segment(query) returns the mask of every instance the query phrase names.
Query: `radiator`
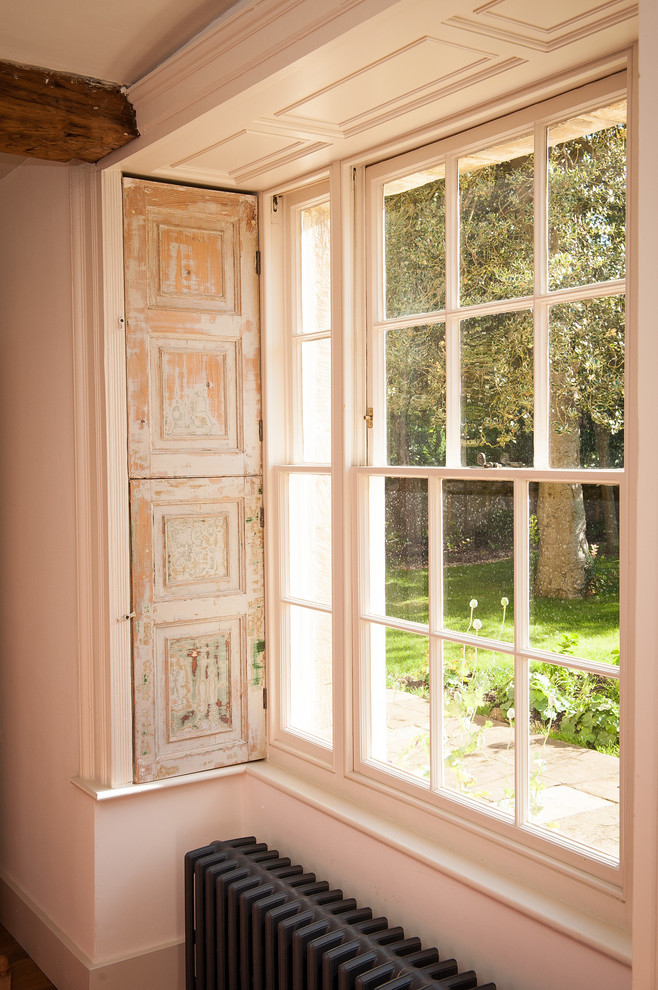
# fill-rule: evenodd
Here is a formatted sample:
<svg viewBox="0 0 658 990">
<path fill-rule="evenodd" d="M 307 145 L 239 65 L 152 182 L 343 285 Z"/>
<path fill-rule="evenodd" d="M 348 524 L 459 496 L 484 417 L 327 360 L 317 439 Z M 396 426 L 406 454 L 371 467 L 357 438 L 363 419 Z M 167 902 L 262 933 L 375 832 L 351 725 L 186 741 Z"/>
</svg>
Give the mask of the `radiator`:
<svg viewBox="0 0 658 990">
<path fill-rule="evenodd" d="M 479 985 L 474 971 L 459 972 L 454 959 L 440 960 L 436 948 L 423 949 L 418 937 L 406 937 L 403 928 L 391 926 L 385 917 L 374 917 L 370 907 L 359 907 L 354 900 L 302 868 L 250 836 L 213 843 L 185 854 L 186 990 L 397 990 L 431 988 L 446 990 L 496 990 L 494 983 Z"/>
</svg>

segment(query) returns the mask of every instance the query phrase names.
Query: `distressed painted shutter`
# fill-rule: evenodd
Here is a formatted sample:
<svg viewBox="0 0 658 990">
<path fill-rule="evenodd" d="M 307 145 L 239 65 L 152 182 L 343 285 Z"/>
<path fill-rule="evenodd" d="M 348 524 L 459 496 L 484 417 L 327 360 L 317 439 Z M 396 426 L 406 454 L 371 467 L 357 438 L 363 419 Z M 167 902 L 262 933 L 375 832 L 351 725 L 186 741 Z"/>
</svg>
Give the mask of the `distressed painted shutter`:
<svg viewBox="0 0 658 990">
<path fill-rule="evenodd" d="M 261 520 L 260 377 L 258 307 L 256 199 L 250 196 L 128 179 L 124 183 L 125 259 L 129 461 L 132 547 L 135 750 L 135 780 L 142 781 L 258 759 L 264 755 L 263 553 Z"/>
</svg>

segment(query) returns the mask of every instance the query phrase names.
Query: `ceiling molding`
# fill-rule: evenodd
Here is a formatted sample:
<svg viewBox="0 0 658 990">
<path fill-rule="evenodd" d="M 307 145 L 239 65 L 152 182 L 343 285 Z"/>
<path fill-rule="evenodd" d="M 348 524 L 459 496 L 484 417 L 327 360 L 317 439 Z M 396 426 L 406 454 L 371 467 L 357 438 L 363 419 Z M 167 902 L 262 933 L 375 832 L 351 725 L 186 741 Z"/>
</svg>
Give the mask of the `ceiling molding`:
<svg viewBox="0 0 658 990">
<path fill-rule="evenodd" d="M 503 13 L 500 9 L 508 0 L 491 0 L 473 11 L 473 16 L 453 16 L 445 21 L 446 25 L 493 39 L 500 40 L 539 52 L 549 53 L 637 16 L 639 4 L 625 0 L 612 0 L 592 5 L 568 18 L 558 21 L 547 27 Z"/>
<path fill-rule="evenodd" d="M 91 79 L 8 62 L 0 62 L 0 148 L 6 153 L 64 163 L 75 160 L 92 163 L 126 144 L 138 136 L 134 110 L 120 86 Z"/>
<path fill-rule="evenodd" d="M 207 31 L 129 89 L 129 97 L 139 112 L 140 130 L 145 136 L 164 125 L 174 126 L 177 115 L 195 116 L 213 107 L 219 93 L 225 99 L 269 75 L 279 67 L 314 50 L 319 32 L 323 41 L 340 35 L 346 28 L 394 4 L 398 0 L 327 0 L 321 5 L 309 5 L 308 0 L 252 0 L 249 4 L 236 12 L 230 10 Z"/>
</svg>

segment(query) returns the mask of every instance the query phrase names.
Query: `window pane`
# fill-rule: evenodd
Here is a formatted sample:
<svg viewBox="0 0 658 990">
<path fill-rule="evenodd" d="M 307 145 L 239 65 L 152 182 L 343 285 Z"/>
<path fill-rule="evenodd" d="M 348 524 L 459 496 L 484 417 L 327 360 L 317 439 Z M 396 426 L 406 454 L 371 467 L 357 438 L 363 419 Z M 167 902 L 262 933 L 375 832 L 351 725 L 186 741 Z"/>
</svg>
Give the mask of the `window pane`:
<svg viewBox="0 0 658 990">
<path fill-rule="evenodd" d="M 530 487 L 530 643 L 534 647 L 615 665 L 619 663 L 619 531 L 618 523 L 619 487 L 559 483 L 532 483 Z"/>
<path fill-rule="evenodd" d="M 429 735 L 430 725 L 429 700 L 429 643 L 427 637 L 373 625 L 370 629 L 371 709 L 371 754 L 374 759 L 429 783 L 430 767 Z"/>
<path fill-rule="evenodd" d="M 454 480 L 443 482 L 443 563 L 444 627 L 453 631 L 513 642 L 514 625 L 513 618 L 513 486 L 511 482 L 468 482 Z"/>
<path fill-rule="evenodd" d="M 534 276 L 533 271 L 533 137 L 528 136 L 471 155 L 459 161 L 460 221 L 460 303 L 464 305 L 522 296 L 533 293 Z"/>
<path fill-rule="evenodd" d="M 440 325 L 389 330 L 385 335 L 387 443 L 388 463 L 398 465 L 445 465 L 446 388 L 445 327 Z"/>
<path fill-rule="evenodd" d="M 370 610 L 379 614 L 422 623 L 428 623 L 428 485 L 426 479 L 390 478 L 371 478 L 370 483 Z"/>
<path fill-rule="evenodd" d="M 331 330 L 330 285 L 330 204 L 326 202 L 301 210 L 301 332 L 308 333 Z"/>
<path fill-rule="evenodd" d="M 625 263 L 626 177 L 626 103 L 622 103 L 576 117 L 548 129 L 548 183 L 549 287 L 554 290 L 624 277 Z"/>
<path fill-rule="evenodd" d="M 290 646 L 289 694 L 289 728 L 306 733 L 328 744 L 332 743 L 332 615 L 311 609 L 289 605 L 288 609 Z"/>
<path fill-rule="evenodd" d="M 550 423 L 549 442 L 551 466 L 557 468 L 582 467 L 623 467 L 625 296 L 608 297 L 552 306 L 550 312 Z"/>
<path fill-rule="evenodd" d="M 289 513 L 288 525 L 289 539 L 289 593 L 291 597 L 331 605 L 331 480 L 329 476 L 292 474 L 288 477 Z"/>
<path fill-rule="evenodd" d="M 387 184 L 384 189 L 385 312 L 387 318 L 441 310 L 445 304 L 445 191 L 444 168 L 440 166 Z"/>
<path fill-rule="evenodd" d="M 301 429 L 302 437 L 302 460 L 307 463 L 331 463 L 331 343 L 329 339 L 301 341 L 301 361 L 302 415 Z"/>
<path fill-rule="evenodd" d="M 444 716 L 444 786 L 477 801 L 481 801 L 513 816 L 515 785 L 514 762 L 514 661 L 509 655 L 452 643 L 443 643 Z"/>
<path fill-rule="evenodd" d="M 619 681 L 547 664 L 531 662 L 529 681 L 530 741 L 529 784 L 529 821 L 617 858 L 619 854 Z"/>
<path fill-rule="evenodd" d="M 462 463 L 466 466 L 476 466 L 480 454 L 490 461 L 527 467 L 533 463 L 533 319 L 531 310 L 516 313 L 496 314 L 461 321 L 460 341 L 461 371 Z"/>
</svg>

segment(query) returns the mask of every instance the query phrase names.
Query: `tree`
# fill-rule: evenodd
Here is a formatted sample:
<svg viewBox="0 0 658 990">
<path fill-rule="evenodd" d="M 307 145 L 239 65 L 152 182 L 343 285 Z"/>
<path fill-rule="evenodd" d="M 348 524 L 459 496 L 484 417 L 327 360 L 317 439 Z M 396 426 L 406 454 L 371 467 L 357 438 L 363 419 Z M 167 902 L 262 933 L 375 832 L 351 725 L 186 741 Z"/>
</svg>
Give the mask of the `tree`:
<svg viewBox="0 0 658 990">
<path fill-rule="evenodd" d="M 550 458 L 553 467 L 619 465 L 623 438 L 624 302 L 621 296 L 602 297 L 552 306 L 550 321 Z M 623 277 L 625 248 L 625 124 L 606 125 L 603 113 L 601 127 L 583 135 L 572 120 L 549 133 L 549 288 L 569 288 Z M 460 291 L 463 305 L 512 298 L 533 292 L 533 200 L 534 166 L 529 141 L 494 150 L 460 168 Z M 533 422 L 533 350 L 531 313 L 516 311 L 461 321 L 462 450 L 465 463 L 474 463 L 479 451 L 492 460 L 517 464 L 532 464 Z M 389 462 L 394 463 L 441 463 L 445 432 L 445 341 L 437 325 L 388 331 L 386 357 Z M 385 197 L 386 310 L 389 317 L 439 309 L 445 304 L 445 186 L 440 178 L 417 187 Z M 571 598 L 583 593 L 589 552 L 585 531 L 585 510 L 580 485 L 540 485 L 537 510 L 540 537 L 535 594 Z M 618 538 L 613 492 L 606 487 L 606 543 L 614 550 Z M 609 119 L 623 119 L 619 108 L 610 108 Z"/>
</svg>

